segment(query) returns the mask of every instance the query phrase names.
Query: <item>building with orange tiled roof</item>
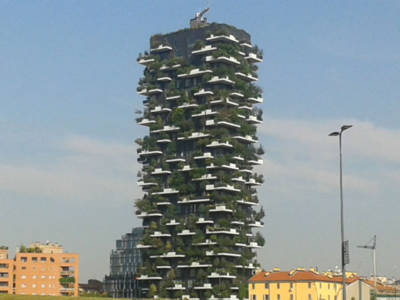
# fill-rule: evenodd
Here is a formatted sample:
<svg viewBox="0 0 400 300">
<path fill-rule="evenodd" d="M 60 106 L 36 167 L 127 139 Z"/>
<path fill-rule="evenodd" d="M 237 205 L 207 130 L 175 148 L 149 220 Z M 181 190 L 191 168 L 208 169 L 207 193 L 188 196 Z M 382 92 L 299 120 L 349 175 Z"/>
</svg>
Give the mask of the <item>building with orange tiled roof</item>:
<svg viewBox="0 0 400 300">
<path fill-rule="evenodd" d="M 249 300 L 318 300 L 322 299 L 327 300 L 342 300 L 342 277 L 331 273 L 319 273 L 313 269 L 307 270 L 300 268 L 289 271 L 281 271 L 276 268 L 270 272 L 259 272 L 249 279 Z M 354 274 L 349 274 L 346 283 L 349 285 L 359 280 L 358 276 Z"/>
</svg>

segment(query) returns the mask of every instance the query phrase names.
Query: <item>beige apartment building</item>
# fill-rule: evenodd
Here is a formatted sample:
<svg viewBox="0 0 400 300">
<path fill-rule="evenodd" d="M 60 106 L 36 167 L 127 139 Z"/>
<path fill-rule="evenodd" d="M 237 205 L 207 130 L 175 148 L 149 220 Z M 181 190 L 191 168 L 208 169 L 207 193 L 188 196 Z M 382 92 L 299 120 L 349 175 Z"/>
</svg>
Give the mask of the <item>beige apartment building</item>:
<svg viewBox="0 0 400 300">
<path fill-rule="evenodd" d="M 13 290 L 13 271 L 14 261 L 9 259 L 8 256 L 8 248 L 6 247 L 0 247 L 0 294 L 12 294 Z"/>
<path fill-rule="evenodd" d="M 8 289 L 8 294 L 33 295 L 72 296 L 78 296 L 79 268 L 79 254 L 64 253 L 63 247 L 57 244 L 42 244 L 36 243 L 30 245 L 29 248 L 21 247 L 20 252 L 17 253 L 14 260 L 10 260 L 12 266 L 8 277 L 12 283 L 11 285 L 12 289 Z"/>
</svg>

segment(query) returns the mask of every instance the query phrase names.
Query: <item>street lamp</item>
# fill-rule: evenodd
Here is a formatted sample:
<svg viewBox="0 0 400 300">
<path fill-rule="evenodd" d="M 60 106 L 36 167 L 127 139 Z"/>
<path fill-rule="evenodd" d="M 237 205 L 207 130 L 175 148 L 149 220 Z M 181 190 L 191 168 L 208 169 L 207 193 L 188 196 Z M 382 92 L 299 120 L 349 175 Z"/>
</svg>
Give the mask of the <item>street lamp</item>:
<svg viewBox="0 0 400 300">
<path fill-rule="evenodd" d="M 341 248 L 342 270 L 342 284 L 343 286 L 342 291 L 343 297 L 342 295 L 343 300 L 346 300 L 346 274 L 345 265 L 349 263 L 348 241 L 344 241 L 344 225 L 343 192 L 342 168 L 342 133 L 346 130 L 352 127 L 352 125 L 344 125 L 340 127 L 340 131 L 333 132 L 328 135 L 331 136 L 339 136 L 339 142 L 340 164 L 340 210 L 341 232 Z"/>
</svg>

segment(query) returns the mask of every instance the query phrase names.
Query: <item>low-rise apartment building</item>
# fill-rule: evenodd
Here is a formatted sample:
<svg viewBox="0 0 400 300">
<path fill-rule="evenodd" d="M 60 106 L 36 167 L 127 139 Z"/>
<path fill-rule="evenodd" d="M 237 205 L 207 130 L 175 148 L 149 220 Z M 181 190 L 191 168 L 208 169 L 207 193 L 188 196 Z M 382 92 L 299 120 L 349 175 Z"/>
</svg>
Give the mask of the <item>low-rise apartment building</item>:
<svg viewBox="0 0 400 300">
<path fill-rule="evenodd" d="M 329 273 L 319 273 L 313 269 L 307 271 L 301 268 L 289 271 L 281 271 L 277 268 L 270 272 L 259 272 L 249 279 L 249 300 L 342 300 L 342 277 Z M 347 285 L 360 279 L 351 273 L 347 280 Z"/>
<path fill-rule="evenodd" d="M 8 256 L 8 248 L 1 245 L 0 250 L 0 294 L 12 294 L 13 290 L 13 268 L 14 264 L 13 260 L 9 259 Z"/>
<path fill-rule="evenodd" d="M 63 249 L 60 245 L 47 243 L 43 244 L 35 243 L 27 247 L 21 247 L 19 252 L 17 252 L 14 260 L 0 260 L 0 292 L 2 283 L 1 277 L 2 271 L 7 265 L 8 275 L 8 284 L 7 294 L 33 295 L 71 296 L 78 296 L 79 292 L 78 284 L 79 280 L 79 254 L 64 253 Z"/>
</svg>

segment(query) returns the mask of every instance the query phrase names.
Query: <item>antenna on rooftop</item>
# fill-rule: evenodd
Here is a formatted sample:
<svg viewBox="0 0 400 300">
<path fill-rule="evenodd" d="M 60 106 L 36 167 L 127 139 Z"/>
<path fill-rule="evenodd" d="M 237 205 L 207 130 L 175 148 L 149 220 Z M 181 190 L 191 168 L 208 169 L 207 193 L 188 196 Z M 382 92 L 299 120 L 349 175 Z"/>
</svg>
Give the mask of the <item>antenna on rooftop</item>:
<svg viewBox="0 0 400 300">
<path fill-rule="evenodd" d="M 190 20 L 190 27 L 193 28 L 199 28 L 204 27 L 208 25 L 207 18 L 203 16 L 211 9 L 209 8 L 205 8 L 201 13 L 197 12 L 194 18 Z"/>
<path fill-rule="evenodd" d="M 373 265 L 374 281 L 375 291 L 376 289 L 376 235 L 374 235 L 372 239 L 369 240 L 365 245 L 358 246 L 356 247 L 366 249 L 373 250 Z"/>
</svg>

